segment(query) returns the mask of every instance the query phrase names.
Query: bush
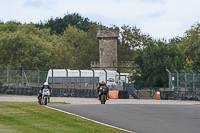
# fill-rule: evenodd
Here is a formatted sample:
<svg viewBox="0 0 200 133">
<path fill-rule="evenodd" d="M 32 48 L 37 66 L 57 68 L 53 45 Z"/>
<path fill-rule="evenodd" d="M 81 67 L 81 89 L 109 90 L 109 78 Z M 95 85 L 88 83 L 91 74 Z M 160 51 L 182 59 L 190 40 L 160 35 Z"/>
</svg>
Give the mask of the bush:
<svg viewBox="0 0 200 133">
<path fill-rule="evenodd" d="M 3 82 L 0 78 L 0 89 L 3 85 Z"/>
</svg>

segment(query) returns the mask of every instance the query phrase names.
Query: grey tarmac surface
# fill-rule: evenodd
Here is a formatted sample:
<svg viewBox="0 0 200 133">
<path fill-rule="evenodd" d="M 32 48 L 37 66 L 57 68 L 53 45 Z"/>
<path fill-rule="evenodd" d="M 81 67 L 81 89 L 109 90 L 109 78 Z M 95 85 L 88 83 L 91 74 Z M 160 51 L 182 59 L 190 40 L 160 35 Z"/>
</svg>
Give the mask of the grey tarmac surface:
<svg viewBox="0 0 200 133">
<path fill-rule="evenodd" d="M 63 97 L 51 97 L 51 102 L 62 102 L 71 103 L 68 105 L 58 105 L 51 106 L 63 110 L 95 120 L 107 124 L 128 130 L 138 133 L 200 133 L 200 101 L 191 101 L 169 100 L 160 100 L 128 99 L 111 99 L 107 101 L 105 105 L 101 105 L 99 101 L 95 98 L 85 98 Z M 37 102 L 37 96 L 10 95 L 0 95 L 0 101 L 17 102 Z"/>
<path fill-rule="evenodd" d="M 149 99 L 147 100 L 143 99 L 111 99 L 107 101 L 106 104 L 160 104 L 168 104 L 189 105 L 200 104 L 200 101 L 190 101 L 172 100 L 161 100 Z M 98 98 L 85 98 L 67 97 L 51 97 L 51 102 L 64 102 L 72 104 L 100 104 L 100 102 L 96 99 Z M 0 94 L 0 101 L 18 102 L 37 102 L 37 96 L 18 95 L 4 95 Z"/>
<path fill-rule="evenodd" d="M 101 105 L 91 104 L 89 105 L 53 105 L 49 106 L 65 111 L 91 119 L 97 121 L 114 126 L 121 128 L 138 133 L 200 133 L 200 105 L 186 105 L 154 104 L 109 104 Z"/>
</svg>

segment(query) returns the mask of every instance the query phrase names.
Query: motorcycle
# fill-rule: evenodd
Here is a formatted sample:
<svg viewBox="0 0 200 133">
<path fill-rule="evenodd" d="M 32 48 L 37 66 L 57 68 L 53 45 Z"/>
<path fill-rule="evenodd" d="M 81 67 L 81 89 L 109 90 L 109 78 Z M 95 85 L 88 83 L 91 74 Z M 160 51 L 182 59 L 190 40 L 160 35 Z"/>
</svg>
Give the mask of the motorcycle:
<svg viewBox="0 0 200 133">
<path fill-rule="evenodd" d="M 50 100 L 50 90 L 48 88 L 44 88 L 42 93 L 42 97 L 40 97 L 38 101 L 40 105 L 47 105 L 48 102 L 49 104 Z"/>
<path fill-rule="evenodd" d="M 100 89 L 99 92 L 99 99 L 101 102 L 101 104 L 105 104 L 106 100 L 107 100 L 107 96 L 108 90 L 106 86 L 102 86 L 98 89 Z"/>
</svg>

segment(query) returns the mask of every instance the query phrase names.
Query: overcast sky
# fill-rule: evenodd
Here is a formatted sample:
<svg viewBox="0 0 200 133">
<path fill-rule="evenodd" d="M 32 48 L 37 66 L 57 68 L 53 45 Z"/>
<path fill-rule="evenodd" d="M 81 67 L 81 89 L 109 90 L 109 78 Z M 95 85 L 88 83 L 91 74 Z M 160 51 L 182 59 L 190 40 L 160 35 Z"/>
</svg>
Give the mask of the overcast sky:
<svg viewBox="0 0 200 133">
<path fill-rule="evenodd" d="M 62 17 L 68 13 L 79 13 L 82 17 L 86 17 L 94 22 L 98 22 L 104 25 L 109 27 L 113 25 L 120 27 L 124 25 L 135 26 L 140 29 L 144 33 L 149 34 L 155 38 L 164 38 L 168 39 L 172 38 L 176 36 L 183 36 L 184 32 L 190 29 L 192 25 L 200 21 L 200 0 L 0 0 L 0 20 L 4 22 L 8 21 L 13 20 L 19 21 L 23 23 L 31 23 L 29 22 L 37 23 L 41 20 L 47 20 L 51 18 Z"/>
</svg>

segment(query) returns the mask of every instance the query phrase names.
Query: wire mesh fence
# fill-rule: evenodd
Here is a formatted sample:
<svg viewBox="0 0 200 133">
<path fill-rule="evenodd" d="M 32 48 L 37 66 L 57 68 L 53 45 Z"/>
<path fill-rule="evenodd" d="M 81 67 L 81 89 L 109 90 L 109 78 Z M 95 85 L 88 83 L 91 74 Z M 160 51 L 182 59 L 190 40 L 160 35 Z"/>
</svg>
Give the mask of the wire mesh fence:
<svg viewBox="0 0 200 133">
<path fill-rule="evenodd" d="M 173 73 L 169 72 L 169 91 L 177 91 L 194 92 L 200 92 L 200 74 L 198 73 L 194 73 L 193 71 L 190 73 L 188 73 L 184 71 L 185 72 L 177 73 L 179 72 Z"/>
<path fill-rule="evenodd" d="M 13 86 L 30 87 L 41 87 L 46 80 L 48 71 L 44 71 L 30 70 L 11 70 L 7 69 L 9 70 L 0 70 L 0 82 L 2 86 Z"/>
<path fill-rule="evenodd" d="M 59 69 L 55 69 L 54 71 L 50 70 L 47 77 L 48 83 L 50 83 L 53 88 L 58 88 L 75 89 L 94 89 L 96 87 L 96 83 L 99 81 L 99 77 L 98 77 L 94 75 L 96 73 L 91 70 L 75 70 Z"/>
<path fill-rule="evenodd" d="M 97 83 L 103 81 L 107 84 L 110 90 L 116 89 L 116 84 L 121 86 L 118 89 L 121 93 L 126 91 L 126 89 L 133 90 L 135 86 L 126 87 L 126 82 L 128 82 L 128 75 L 121 75 L 120 77 L 120 74 L 115 72 L 116 71 L 96 70 L 85 70 L 55 69 L 51 69 L 47 71 L 41 71 L 37 68 L 34 70 L 25 70 L 24 68 L 19 70 L 13 70 L 6 67 L 7 68 L 0 68 L 0 94 L 4 94 L 25 95 L 37 95 L 39 92 L 41 87 L 43 86 L 44 82 L 48 82 L 50 87 L 52 88 L 52 92 L 51 95 L 54 96 L 77 97 L 96 97 L 97 95 Z M 119 95 L 121 96 L 125 96 L 125 92 L 124 95 Z M 128 98 L 128 94 L 127 92 L 127 96 Z"/>
<path fill-rule="evenodd" d="M 110 89 L 115 88 L 115 83 L 114 78 L 111 82 L 111 80 L 108 76 L 106 70 L 99 71 L 89 70 L 79 70 L 55 69 L 51 69 L 48 71 L 40 71 L 38 68 L 34 70 L 23 70 L 25 69 L 17 70 L 12 70 L 6 67 L 8 69 L 0 69 L 0 86 L 5 86 L 24 87 L 28 88 L 33 87 L 42 87 L 45 81 L 46 82 L 47 81 L 52 88 L 56 88 L 77 89 L 93 89 L 93 91 L 96 87 L 96 84 L 101 81 L 109 82 L 111 84 L 108 84 L 108 85 Z"/>
</svg>

